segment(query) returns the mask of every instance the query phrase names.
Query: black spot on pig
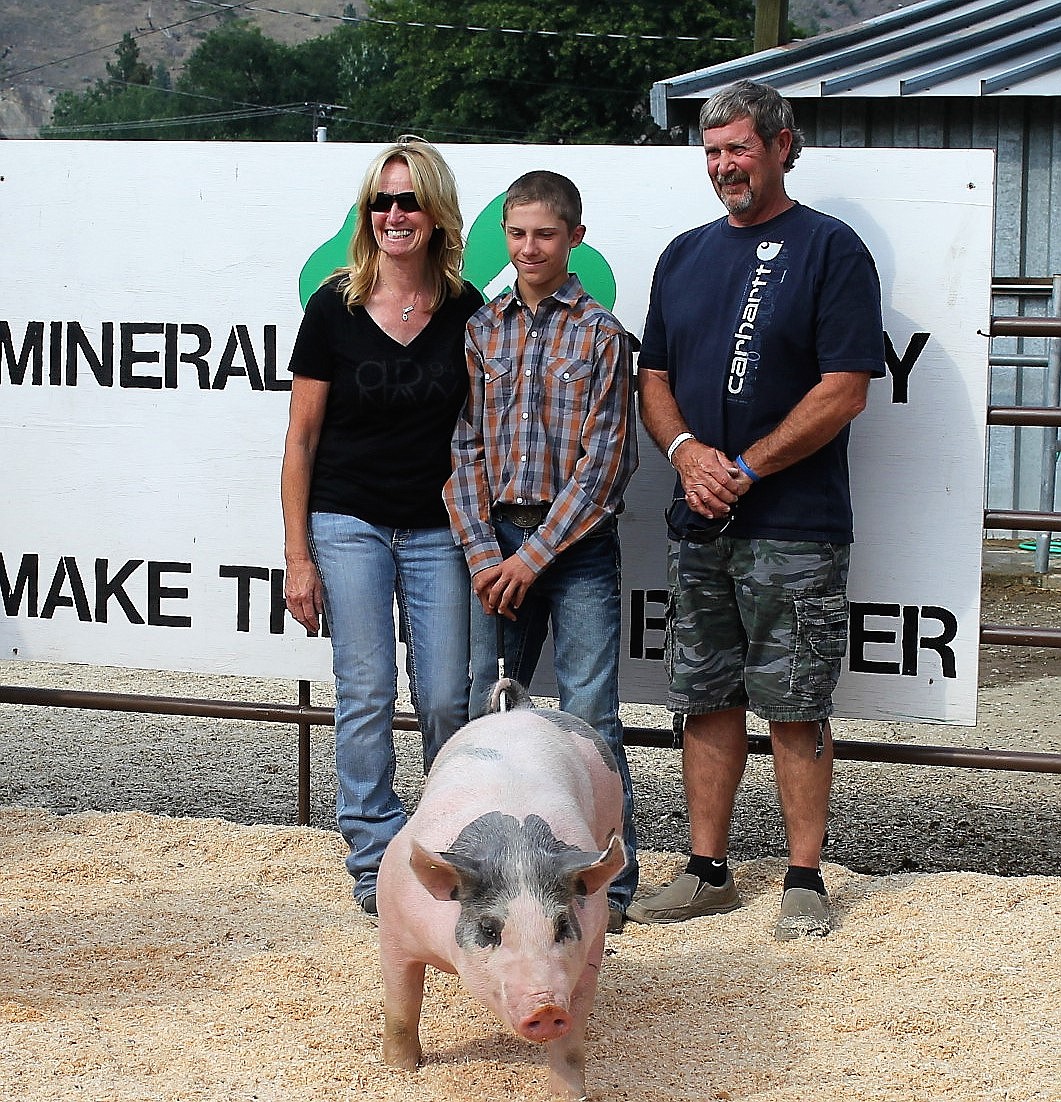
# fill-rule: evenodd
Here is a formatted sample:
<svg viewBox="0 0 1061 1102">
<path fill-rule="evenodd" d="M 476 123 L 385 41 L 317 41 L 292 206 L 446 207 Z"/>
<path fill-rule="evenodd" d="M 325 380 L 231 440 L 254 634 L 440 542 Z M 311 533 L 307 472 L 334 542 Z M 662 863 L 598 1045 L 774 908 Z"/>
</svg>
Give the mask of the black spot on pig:
<svg viewBox="0 0 1061 1102">
<path fill-rule="evenodd" d="M 535 709 L 535 713 L 547 719 L 561 730 L 589 739 L 599 752 L 604 763 L 611 772 L 618 772 L 618 767 L 613 754 L 601 736 L 593 727 L 577 717 L 569 713 L 557 710 Z"/>
<path fill-rule="evenodd" d="M 557 941 L 582 938 L 582 929 L 574 908 L 575 899 L 587 893 L 578 873 L 597 859 L 598 854 L 588 854 L 556 838 L 545 819 L 532 814 L 523 821 L 500 812 L 490 812 L 469 823 L 441 856 L 454 865 L 460 881 L 455 894 L 462 907 L 455 929 L 456 942 L 466 949 L 475 946 L 486 948 L 500 946 L 512 899 L 525 893 L 538 900 L 553 924 Z"/>
</svg>

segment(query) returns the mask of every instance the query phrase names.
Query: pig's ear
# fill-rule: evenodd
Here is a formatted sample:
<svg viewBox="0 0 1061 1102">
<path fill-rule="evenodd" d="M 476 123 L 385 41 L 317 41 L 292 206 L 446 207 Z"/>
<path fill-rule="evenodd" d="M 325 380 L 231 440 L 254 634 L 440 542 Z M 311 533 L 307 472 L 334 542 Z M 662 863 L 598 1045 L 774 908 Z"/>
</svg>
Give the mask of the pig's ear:
<svg viewBox="0 0 1061 1102">
<path fill-rule="evenodd" d="M 569 865 L 566 870 L 569 882 L 575 894 L 591 895 L 605 887 L 622 871 L 626 864 L 625 849 L 619 836 L 614 835 L 606 850 L 602 854 L 572 853 L 570 857 L 582 859 Z"/>
<path fill-rule="evenodd" d="M 462 893 L 461 889 L 476 879 L 476 871 L 472 866 L 465 867 L 465 862 L 452 854 L 445 855 L 427 849 L 414 839 L 411 844 L 410 865 L 416 877 L 433 897 L 442 901 L 457 899 Z"/>
</svg>

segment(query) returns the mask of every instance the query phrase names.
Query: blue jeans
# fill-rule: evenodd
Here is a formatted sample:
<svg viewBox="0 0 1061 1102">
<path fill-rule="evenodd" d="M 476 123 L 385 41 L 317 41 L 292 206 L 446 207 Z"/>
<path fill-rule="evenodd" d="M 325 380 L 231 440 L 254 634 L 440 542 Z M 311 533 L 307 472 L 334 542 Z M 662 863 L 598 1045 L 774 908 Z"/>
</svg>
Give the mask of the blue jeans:
<svg viewBox="0 0 1061 1102">
<path fill-rule="evenodd" d="M 637 845 L 631 782 L 619 715 L 619 664 L 621 633 L 620 553 L 617 524 L 611 520 L 561 553 L 531 586 L 514 622 L 503 618 L 506 675 L 529 687 L 551 623 L 553 640 L 554 668 L 561 709 L 578 717 L 596 729 L 616 757 L 624 792 L 624 838 L 629 864 L 608 889 L 609 898 L 626 910 L 638 883 Z M 498 669 L 496 618 L 485 613 L 477 597 L 472 593 L 471 715 L 476 717 L 485 711 L 491 686 L 497 681 Z M 532 533 L 503 519 L 494 519 L 495 532 L 502 554 L 508 558 Z"/>
<path fill-rule="evenodd" d="M 394 790 L 395 760 L 393 721 L 397 692 L 396 642 L 393 609 L 397 600 L 401 635 L 407 650 L 406 664 L 412 700 L 422 734 L 425 773 L 442 745 L 467 719 L 469 681 L 467 652 L 469 583 L 464 557 L 447 528 L 395 529 L 372 525 L 352 516 L 314 512 L 310 519 L 311 548 L 322 580 L 326 616 L 331 636 L 336 693 L 335 739 L 338 786 L 336 821 L 350 851 L 345 864 L 356 880 L 354 892 L 359 900 L 375 891 L 376 872 L 387 844 L 407 820 L 406 811 Z"/>
</svg>

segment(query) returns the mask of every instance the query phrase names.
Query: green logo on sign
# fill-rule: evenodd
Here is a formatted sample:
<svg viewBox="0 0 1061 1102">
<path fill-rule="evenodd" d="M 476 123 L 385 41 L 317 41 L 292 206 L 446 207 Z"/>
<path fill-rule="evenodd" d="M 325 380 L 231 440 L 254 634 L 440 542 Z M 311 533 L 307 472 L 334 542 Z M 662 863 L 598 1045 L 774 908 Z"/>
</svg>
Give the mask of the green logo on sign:
<svg viewBox="0 0 1061 1102">
<path fill-rule="evenodd" d="M 314 292 L 333 271 L 347 263 L 347 252 L 357 221 L 357 208 L 355 204 L 350 210 L 340 230 L 331 238 L 318 247 L 310 256 L 304 265 L 299 277 L 299 295 L 303 310 Z"/>
<path fill-rule="evenodd" d="M 510 265 L 501 220 L 504 198 L 503 193 L 489 203 L 474 221 L 468 234 L 464 260 L 464 277 L 489 299 L 509 288 L 509 282 L 498 282 Z M 299 277 L 299 295 L 303 308 L 312 294 L 335 269 L 347 263 L 347 250 L 358 219 L 356 205 L 349 212 L 343 225 L 335 235 L 316 249 L 305 263 Z M 616 282 L 610 265 L 599 251 L 584 243 L 572 250 L 569 269 L 577 274 L 589 294 L 609 310 L 613 308 L 616 297 Z"/>
</svg>

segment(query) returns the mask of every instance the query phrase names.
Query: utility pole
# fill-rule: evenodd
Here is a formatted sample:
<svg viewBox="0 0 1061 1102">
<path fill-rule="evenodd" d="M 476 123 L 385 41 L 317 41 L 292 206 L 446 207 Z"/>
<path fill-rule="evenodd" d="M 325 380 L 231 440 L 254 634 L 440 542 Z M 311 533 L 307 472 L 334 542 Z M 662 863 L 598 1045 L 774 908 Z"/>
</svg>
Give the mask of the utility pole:
<svg viewBox="0 0 1061 1102">
<path fill-rule="evenodd" d="M 756 0 L 756 11 L 754 35 L 754 51 L 758 52 L 770 49 L 788 42 L 788 0 Z"/>
<path fill-rule="evenodd" d="M 312 119 L 311 137 L 313 141 L 321 143 L 328 141 L 327 123 L 336 111 L 347 110 L 341 105 L 305 102 L 304 107 L 311 109 Z"/>
</svg>

